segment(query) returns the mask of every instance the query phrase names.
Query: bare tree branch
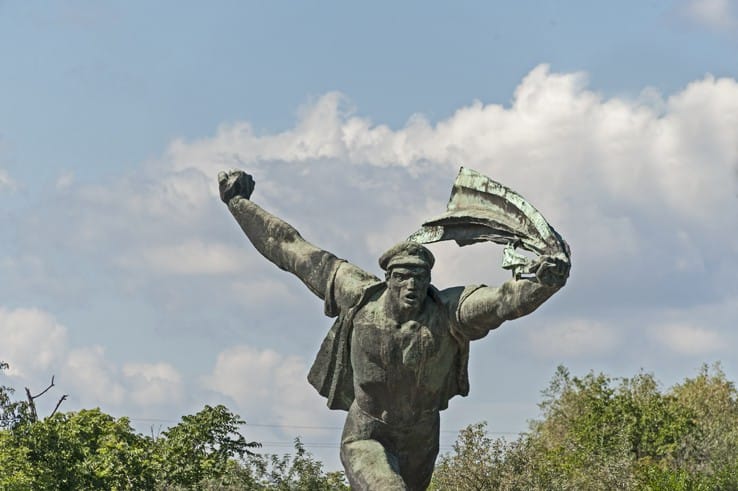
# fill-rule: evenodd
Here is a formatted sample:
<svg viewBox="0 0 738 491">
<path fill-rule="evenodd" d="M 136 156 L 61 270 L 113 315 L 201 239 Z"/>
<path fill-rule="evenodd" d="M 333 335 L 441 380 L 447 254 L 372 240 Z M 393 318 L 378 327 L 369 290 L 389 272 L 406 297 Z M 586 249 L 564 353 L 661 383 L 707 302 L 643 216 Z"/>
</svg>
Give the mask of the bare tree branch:
<svg viewBox="0 0 738 491">
<path fill-rule="evenodd" d="M 52 375 L 50 384 L 42 391 L 35 396 L 31 394 L 30 390 L 26 386 L 25 390 L 27 397 L 31 415 L 30 413 L 31 418 L 34 422 L 38 420 L 37 410 L 35 404 L 35 399 L 43 395 L 55 386 L 55 376 Z M 58 402 L 52 414 L 53 415 L 56 411 L 60 405 L 67 397 L 65 393 Z"/>
<path fill-rule="evenodd" d="M 53 416 L 55 414 L 62 403 L 62 402 L 66 400 L 68 396 L 67 394 L 64 394 L 59 400 L 56 405 L 49 417 Z"/>
<path fill-rule="evenodd" d="M 30 415 L 31 419 L 33 422 L 37 421 L 37 413 L 35 405 L 34 398 L 31 394 L 29 389 L 26 386 L 25 391 L 27 396 L 29 408 L 30 408 Z"/>
<path fill-rule="evenodd" d="M 54 381 L 55 376 L 53 375 L 52 374 L 51 382 L 49 386 L 41 392 L 35 396 L 32 396 L 33 399 L 35 399 L 43 395 L 44 394 L 53 387 L 55 386 Z"/>
</svg>

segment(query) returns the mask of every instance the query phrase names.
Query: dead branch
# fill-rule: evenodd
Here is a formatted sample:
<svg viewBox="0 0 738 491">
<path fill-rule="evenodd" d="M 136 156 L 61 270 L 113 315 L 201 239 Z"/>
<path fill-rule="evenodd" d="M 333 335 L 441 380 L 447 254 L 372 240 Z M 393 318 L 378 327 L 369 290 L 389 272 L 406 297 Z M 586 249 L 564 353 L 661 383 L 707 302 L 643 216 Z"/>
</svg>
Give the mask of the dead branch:
<svg viewBox="0 0 738 491">
<path fill-rule="evenodd" d="M 59 400 L 56 405 L 49 417 L 53 416 L 55 414 L 62 403 L 64 401 L 68 398 L 68 394 L 64 394 Z"/>
<path fill-rule="evenodd" d="M 29 389 L 26 386 L 25 390 L 27 397 L 28 401 L 28 405 L 30 409 L 30 414 L 31 420 L 32 422 L 36 422 L 38 418 L 37 417 L 37 413 L 35 405 L 34 398 L 31 394 Z"/>
<path fill-rule="evenodd" d="M 52 374 L 51 382 L 49 386 L 41 392 L 35 396 L 31 397 L 34 399 L 35 399 L 43 395 L 44 394 L 53 387 L 55 386 L 54 381 L 55 376 L 53 375 Z"/>
<path fill-rule="evenodd" d="M 35 399 L 43 395 L 55 386 L 55 377 L 53 374 L 49 386 L 35 396 L 32 395 L 29 388 L 25 387 L 25 391 L 27 396 L 30 413 L 31 418 L 34 422 L 38 420 L 37 410 L 35 404 Z M 60 405 L 68 396 L 64 394 L 57 404 L 52 415 L 54 414 Z"/>
</svg>

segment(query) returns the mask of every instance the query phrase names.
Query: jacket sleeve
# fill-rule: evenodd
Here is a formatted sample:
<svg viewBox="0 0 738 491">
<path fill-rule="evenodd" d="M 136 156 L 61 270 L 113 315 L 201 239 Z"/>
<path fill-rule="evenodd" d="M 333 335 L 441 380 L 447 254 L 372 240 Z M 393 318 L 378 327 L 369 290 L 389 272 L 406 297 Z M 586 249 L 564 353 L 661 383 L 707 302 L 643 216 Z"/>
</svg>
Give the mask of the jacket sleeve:
<svg viewBox="0 0 738 491">
<path fill-rule="evenodd" d="M 237 196 L 229 202 L 229 209 L 241 228 L 258 252 L 278 267 L 295 275 L 317 296 L 324 299 L 339 266 L 344 262 L 331 253 L 320 249 L 304 239 L 294 227 L 263 209 L 251 201 Z"/>
<path fill-rule="evenodd" d="M 444 293 L 450 298 L 457 297 L 458 301 L 452 314 L 455 321 L 455 327 L 469 340 L 479 339 L 487 335 L 489 331 L 497 328 L 505 321 L 515 319 L 533 312 L 560 288 L 544 285 L 533 279 L 512 279 L 497 287 L 490 287 L 483 285 L 453 288 Z"/>
</svg>

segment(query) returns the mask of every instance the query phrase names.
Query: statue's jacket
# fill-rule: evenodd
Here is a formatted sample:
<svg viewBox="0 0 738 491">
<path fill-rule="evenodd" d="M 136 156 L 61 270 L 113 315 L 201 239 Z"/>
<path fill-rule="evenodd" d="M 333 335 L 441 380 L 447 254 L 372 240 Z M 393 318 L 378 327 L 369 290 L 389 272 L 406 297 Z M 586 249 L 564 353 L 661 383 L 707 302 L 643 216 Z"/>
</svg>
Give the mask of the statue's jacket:
<svg viewBox="0 0 738 491">
<path fill-rule="evenodd" d="M 324 339 L 308 375 L 308 381 L 322 396 L 326 397 L 328 408 L 348 410 L 354 400 L 354 382 L 351 358 L 351 343 L 354 316 L 357 312 L 386 288 L 386 283 L 372 276 L 370 281 L 365 281 L 357 300 L 347 307 L 341 307 L 335 300 L 334 292 L 335 282 L 332 278 L 325 293 L 325 312 L 328 317 L 338 317 Z M 453 368 L 448 372 L 444 391 L 438 409 L 443 410 L 448 407 L 448 400 L 456 395 L 467 396 L 469 391 L 468 369 L 469 339 L 453 327 L 449 326 L 450 333 L 457 346 Z M 432 300 L 440 305 L 443 301 L 437 289 L 431 285 L 428 292 Z M 477 286 L 466 288 L 458 302 L 459 303 L 477 288 Z M 333 272 L 334 278 L 340 265 L 337 265 Z"/>
</svg>

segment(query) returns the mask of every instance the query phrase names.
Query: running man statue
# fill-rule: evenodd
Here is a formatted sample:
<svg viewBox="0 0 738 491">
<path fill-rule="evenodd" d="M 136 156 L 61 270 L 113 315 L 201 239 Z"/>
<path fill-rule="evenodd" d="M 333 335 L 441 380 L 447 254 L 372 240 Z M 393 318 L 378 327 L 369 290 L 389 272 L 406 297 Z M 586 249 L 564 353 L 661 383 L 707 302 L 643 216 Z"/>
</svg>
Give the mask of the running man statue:
<svg viewBox="0 0 738 491">
<path fill-rule="evenodd" d="M 254 247 L 276 266 L 297 276 L 307 288 L 324 301 L 326 315 L 337 318 L 323 342 L 307 379 L 325 397 L 330 408 L 348 411 L 341 441 L 340 457 L 353 490 L 424 490 L 429 486 L 439 448 L 439 415 L 453 396 L 469 394 L 467 370 L 470 341 L 480 339 L 505 322 L 531 313 L 565 284 L 570 268 L 568 245 L 551 229 L 547 231 L 534 219 L 541 216 L 523 200 L 523 214 L 532 220 L 557 247 L 547 250 L 539 234 L 505 228 L 503 219 L 484 221 L 474 217 L 478 207 L 458 206 L 443 220 L 430 223 L 412 238 L 392 247 L 379 257 L 379 266 L 386 272 L 381 279 L 303 239 L 296 229 L 249 200 L 255 186 L 252 177 L 239 170 L 219 173 L 220 196 Z M 432 252 L 420 243 L 454 238 L 461 244 L 483 240 L 519 246 L 540 254 L 533 260 L 512 252 L 514 277 L 500 286 L 471 285 L 439 290 L 431 284 L 431 271 L 435 260 Z M 499 185 L 506 203 L 519 195 Z"/>
</svg>

